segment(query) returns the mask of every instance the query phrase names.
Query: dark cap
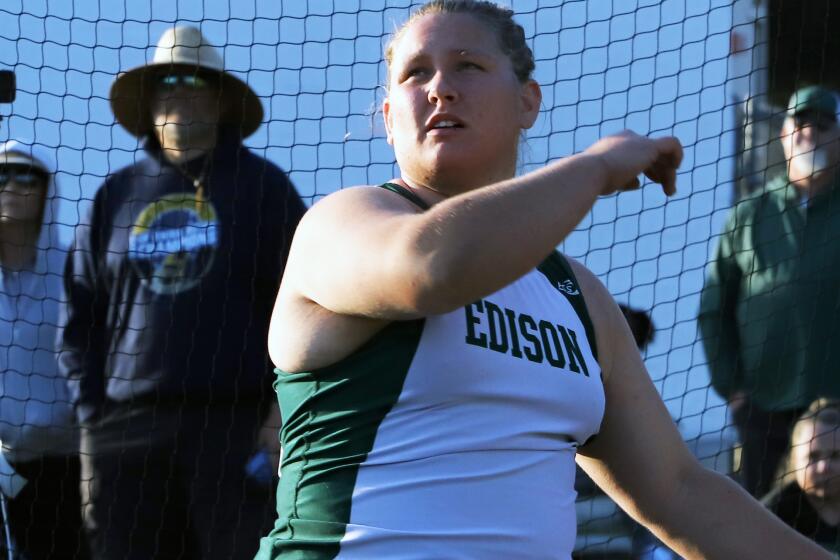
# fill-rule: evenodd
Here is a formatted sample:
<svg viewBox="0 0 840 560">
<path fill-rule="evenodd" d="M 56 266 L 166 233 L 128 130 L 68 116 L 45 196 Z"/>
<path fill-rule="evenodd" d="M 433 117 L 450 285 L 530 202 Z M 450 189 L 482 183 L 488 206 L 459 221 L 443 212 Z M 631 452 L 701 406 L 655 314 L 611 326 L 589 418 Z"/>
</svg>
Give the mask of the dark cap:
<svg viewBox="0 0 840 560">
<path fill-rule="evenodd" d="M 809 86 L 797 90 L 791 97 L 788 105 L 787 116 L 792 116 L 804 112 L 813 112 L 823 114 L 831 117 L 836 120 L 837 114 L 837 98 L 833 92 L 820 86 Z"/>
</svg>

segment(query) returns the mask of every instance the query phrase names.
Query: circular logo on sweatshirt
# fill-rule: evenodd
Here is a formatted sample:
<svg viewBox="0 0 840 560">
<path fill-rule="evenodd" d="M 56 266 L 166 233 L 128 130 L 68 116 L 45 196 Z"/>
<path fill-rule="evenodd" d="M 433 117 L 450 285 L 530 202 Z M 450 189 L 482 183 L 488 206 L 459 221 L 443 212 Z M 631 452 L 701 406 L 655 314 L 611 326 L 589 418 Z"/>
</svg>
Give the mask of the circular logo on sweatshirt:
<svg viewBox="0 0 840 560">
<path fill-rule="evenodd" d="M 176 193 L 167 195 L 148 205 L 138 216 L 129 236 L 129 258 L 145 286 L 156 294 L 169 295 L 181 293 L 196 286 L 211 267 L 214 259 L 220 235 L 217 213 L 209 201 L 196 199 L 195 195 L 188 193 Z"/>
</svg>

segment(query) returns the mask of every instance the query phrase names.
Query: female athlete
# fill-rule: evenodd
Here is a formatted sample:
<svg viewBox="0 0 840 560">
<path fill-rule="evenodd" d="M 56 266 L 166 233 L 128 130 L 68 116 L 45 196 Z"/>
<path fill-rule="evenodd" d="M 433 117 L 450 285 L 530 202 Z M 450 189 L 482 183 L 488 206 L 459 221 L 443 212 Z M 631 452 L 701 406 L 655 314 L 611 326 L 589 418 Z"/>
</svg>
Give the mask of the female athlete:
<svg viewBox="0 0 840 560">
<path fill-rule="evenodd" d="M 385 185 L 348 188 L 327 197 L 312 208 L 299 225 L 275 307 L 269 340 L 272 357 L 279 370 L 276 385 L 284 422 L 281 434 L 284 456 L 278 496 L 279 518 L 271 534 L 263 539 L 259 558 L 355 559 L 416 558 L 570 558 L 575 538 L 575 459 L 628 512 L 685 557 L 732 559 L 828 558 L 822 550 L 776 520 L 732 482 L 701 467 L 685 447 L 646 372 L 624 318 L 608 292 L 588 269 L 554 251 L 602 195 L 639 187 L 642 172 L 672 195 L 683 149 L 676 138 L 650 139 L 628 132 L 604 138 L 580 154 L 550 163 L 538 171 L 515 177 L 519 136 L 536 121 L 541 103 L 540 86 L 532 79 L 533 57 L 511 12 L 486 1 L 438 0 L 426 4 L 396 33 L 386 53 L 389 73 L 383 112 L 388 137 L 402 174 Z"/>
</svg>

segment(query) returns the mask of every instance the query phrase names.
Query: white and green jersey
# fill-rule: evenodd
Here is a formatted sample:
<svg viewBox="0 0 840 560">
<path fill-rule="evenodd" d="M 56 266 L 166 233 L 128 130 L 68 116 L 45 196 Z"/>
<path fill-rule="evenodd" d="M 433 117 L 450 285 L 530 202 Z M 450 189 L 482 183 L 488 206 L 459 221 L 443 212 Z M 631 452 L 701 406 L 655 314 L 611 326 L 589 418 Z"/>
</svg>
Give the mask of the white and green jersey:
<svg viewBox="0 0 840 560">
<path fill-rule="evenodd" d="M 534 270 L 498 292 L 455 311 L 418 320 L 393 322 L 353 354 L 333 365 L 307 373 L 288 374 L 279 370 L 276 385 L 283 417 L 283 464 L 277 497 L 279 518 L 272 533 L 262 540 L 259 559 L 290 559 L 569 558 L 575 541 L 574 449 L 598 432 L 604 411 L 604 395 L 592 326 L 577 282 L 566 260 L 556 252 Z"/>
</svg>

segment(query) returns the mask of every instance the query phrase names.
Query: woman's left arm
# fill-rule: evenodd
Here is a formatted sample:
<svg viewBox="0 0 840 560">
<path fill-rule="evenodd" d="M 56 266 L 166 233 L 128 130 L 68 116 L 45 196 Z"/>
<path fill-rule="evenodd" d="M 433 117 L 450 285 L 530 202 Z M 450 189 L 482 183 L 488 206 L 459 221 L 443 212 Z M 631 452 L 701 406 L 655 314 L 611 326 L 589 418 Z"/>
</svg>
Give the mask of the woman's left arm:
<svg viewBox="0 0 840 560">
<path fill-rule="evenodd" d="M 606 395 L 606 410 L 599 435 L 578 450 L 578 463 L 617 503 L 635 519 L 646 526 L 678 553 L 689 559 L 750 560 L 831 559 L 828 553 L 790 528 L 764 508 L 731 480 L 701 466 L 688 450 L 648 375 L 622 314 L 603 285 L 583 265 L 573 264 L 594 323 Z"/>
</svg>

